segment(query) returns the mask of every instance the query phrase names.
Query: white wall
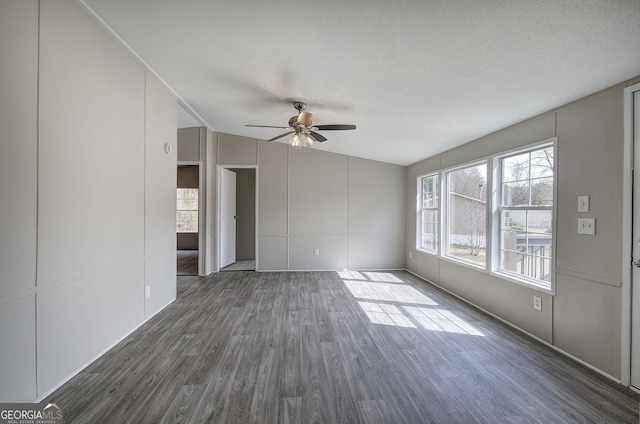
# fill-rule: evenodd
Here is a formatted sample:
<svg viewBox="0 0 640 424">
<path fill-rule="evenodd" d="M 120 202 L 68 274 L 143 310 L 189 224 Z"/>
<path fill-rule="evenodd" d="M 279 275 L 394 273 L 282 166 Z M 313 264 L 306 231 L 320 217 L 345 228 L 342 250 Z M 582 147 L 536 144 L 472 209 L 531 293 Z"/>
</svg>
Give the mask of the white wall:
<svg viewBox="0 0 640 424">
<path fill-rule="evenodd" d="M 411 271 L 551 344 L 616 379 L 621 378 L 621 329 L 623 154 L 623 84 L 520 123 L 409 167 L 407 183 L 407 252 L 414 256 L 406 262 Z M 557 164 L 557 199 L 555 296 L 530 289 L 473 269 L 456 264 L 416 250 L 416 232 L 415 197 L 417 176 L 549 138 L 558 137 Z M 579 195 L 590 195 L 591 211 L 586 216 L 597 218 L 596 236 L 577 235 L 577 200 Z M 542 311 L 533 310 L 532 303 L 534 295 L 542 297 Z"/>
<path fill-rule="evenodd" d="M 164 148 L 165 144 L 171 144 L 176 151 L 177 137 L 177 121 L 176 98 L 153 76 L 146 72 L 145 111 L 145 158 L 144 162 L 145 178 L 144 194 L 145 204 L 145 286 L 151 290 L 151 296 L 145 299 L 145 319 L 149 318 L 176 299 L 176 224 L 175 220 L 177 176 L 176 154 L 166 155 Z"/>
<path fill-rule="evenodd" d="M 227 134 L 217 133 L 217 163 L 225 165 L 258 165 L 258 269 L 262 271 L 273 270 L 323 270 L 404 268 L 405 222 L 406 193 L 405 189 L 406 173 L 405 167 L 325 152 L 313 148 L 302 150 L 294 149 L 283 143 L 273 143 Z M 314 256 L 314 249 L 319 249 L 320 255 Z"/>
<path fill-rule="evenodd" d="M 0 393 L 0 401 L 17 400 L 30 400 L 36 398 L 35 375 L 36 370 L 35 323 L 36 236 L 37 210 L 37 117 L 38 3 L 34 1 L 20 1 L 2 0 L 0 4 L 0 54 L 2 58 L 0 69 L 0 116 L 0 194 L 4 200 L 0 204 L 0 307 Z"/>
<path fill-rule="evenodd" d="M 3 198 L 15 197 L 19 213 L 2 214 L 1 260 L 11 259 L 11 263 L 2 263 L 2 283 L 0 287 L 0 333 L 10 341 L 0 349 L 0 402 L 32 401 L 56 387 L 175 298 L 175 156 L 164 155 L 164 142 L 176 143 L 176 101 L 168 91 L 102 29 L 92 17 L 73 1 L 4 1 L 0 3 L 1 30 L 12 32 L 1 40 L 3 58 L 12 58 L 8 75 L 3 73 L 0 82 L 11 94 L 10 114 L 2 113 L 2 171 L 14 174 L 12 187 L 1 183 Z M 14 228 L 13 238 L 4 237 L 4 228 Z M 145 300 L 145 285 L 152 286 L 152 296 Z"/>
</svg>

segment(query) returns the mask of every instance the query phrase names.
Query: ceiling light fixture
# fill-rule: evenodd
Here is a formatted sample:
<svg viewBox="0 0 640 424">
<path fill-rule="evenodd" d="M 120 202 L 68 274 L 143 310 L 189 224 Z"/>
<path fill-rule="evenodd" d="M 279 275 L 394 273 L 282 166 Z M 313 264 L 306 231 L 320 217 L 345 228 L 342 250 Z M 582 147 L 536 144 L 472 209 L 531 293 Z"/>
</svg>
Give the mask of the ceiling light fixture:
<svg viewBox="0 0 640 424">
<path fill-rule="evenodd" d="M 315 144 L 317 140 L 310 134 L 303 131 L 296 131 L 289 140 L 289 144 L 293 147 L 298 149 L 302 148 L 311 147 Z"/>
<path fill-rule="evenodd" d="M 338 124 L 322 125 L 314 126 L 312 120 L 313 114 L 309 112 L 303 112 L 306 107 L 304 102 L 295 101 L 294 108 L 298 111 L 298 115 L 290 118 L 286 127 L 263 125 L 244 125 L 248 127 L 279 128 L 289 131 L 265 141 L 269 142 L 274 141 L 286 136 L 290 135 L 289 144 L 295 148 L 300 148 L 311 147 L 317 142 L 323 142 L 328 139 L 316 131 L 345 130 L 355 130 L 357 126 L 352 124 L 346 125 Z"/>
<path fill-rule="evenodd" d="M 299 134 L 296 132 L 291 138 L 289 142 L 291 146 L 297 148 L 301 148 L 302 140 Z"/>
</svg>

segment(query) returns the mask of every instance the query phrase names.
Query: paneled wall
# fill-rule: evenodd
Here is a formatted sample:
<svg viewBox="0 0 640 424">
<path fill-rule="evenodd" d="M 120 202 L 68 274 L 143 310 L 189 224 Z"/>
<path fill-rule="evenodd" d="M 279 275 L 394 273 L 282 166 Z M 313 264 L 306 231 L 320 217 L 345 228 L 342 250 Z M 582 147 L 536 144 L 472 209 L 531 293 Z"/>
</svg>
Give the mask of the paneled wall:
<svg viewBox="0 0 640 424">
<path fill-rule="evenodd" d="M 9 72 L 0 79 L 3 88 L 1 121 L 2 135 L 1 195 L 13 203 L 2 202 L 0 313 L 0 402 L 30 402 L 45 395 L 175 299 L 175 204 L 176 156 L 164 154 L 164 143 L 176 144 L 176 100 L 170 92 L 104 31 L 100 25 L 74 1 L 27 1 L 0 1 L 0 32 L 9 31 L 0 38 L 3 60 Z M 145 285 L 151 288 L 151 297 L 145 298 Z"/>
<path fill-rule="evenodd" d="M 258 166 L 258 251 L 257 266 L 259 270 L 324 270 L 405 268 L 403 247 L 405 243 L 406 171 L 405 167 L 325 152 L 318 149 L 296 150 L 283 143 L 271 143 L 233 135 L 217 133 L 218 164 L 229 166 L 235 165 Z"/>
<path fill-rule="evenodd" d="M 0 346 L 0 402 L 33 400 L 36 396 L 35 299 L 37 228 L 37 142 L 38 26 L 38 3 L 34 1 L 5 1 L 0 2 L 0 53 L 2 60 L 0 75 L 0 120 L 0 192 L 3 199 L 0 204 Z"/>
<path fill-rule="evenodd" d="M 621 327 L 623 158 L 623 84 L 617 86 L 510 127 L 439 155 L 412 165 L 408 168 L 407 231 L 407 253 L 414 257 L 407 260 L 408 268 L 417 274 L 551 344 L 616 379 L 621 378 Z M 556 136 L 558 140 L 557 161 L 557 199 L 555 295 L 544 293 L 416 250 L 416 230 L 415 199 L 417 176 L 484 157 Z M 577 235 L 578 195 L 589 195 L 591 200 L 589 217 L 597 218 L 596 236 Z M 542 297 L 542 311 L 533 310 L 533 295 Z"/>
</svg>

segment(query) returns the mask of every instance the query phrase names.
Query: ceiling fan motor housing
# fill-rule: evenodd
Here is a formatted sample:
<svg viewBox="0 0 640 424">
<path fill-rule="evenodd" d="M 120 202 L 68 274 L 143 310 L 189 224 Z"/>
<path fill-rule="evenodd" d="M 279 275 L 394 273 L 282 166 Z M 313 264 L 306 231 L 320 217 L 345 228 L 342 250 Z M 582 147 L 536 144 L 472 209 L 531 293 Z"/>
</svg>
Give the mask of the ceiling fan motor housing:
<svg viewBox="0 0 640 424">
<path fill-rule="evenodd" d="M 307 127 L 311 126 L 312 124 L 312 118 L 313 114 L 312 113 L 304 112 L 300 112 L 300 113 L 297 118 L 297 124 Z"/>
</svg>

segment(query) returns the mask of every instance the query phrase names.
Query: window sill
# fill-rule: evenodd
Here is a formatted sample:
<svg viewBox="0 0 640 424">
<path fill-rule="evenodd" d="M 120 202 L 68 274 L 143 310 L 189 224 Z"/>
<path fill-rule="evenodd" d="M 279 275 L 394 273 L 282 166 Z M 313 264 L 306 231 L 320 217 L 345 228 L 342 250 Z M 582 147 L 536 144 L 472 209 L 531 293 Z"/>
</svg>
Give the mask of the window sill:
<svg viewBox="0 0 640 424">
<path fill-rule="evenodd" d="M 442 255 L 439 258 L 446 261 L 452 263 L 472 269 L 483 273 L 488 274 L 488 272 L 485 265 L 480 264 L 461 260 L 455 257 Z"/>
<path fill-rule="evenodd" d="M 439 255 L 438 251 L 436 250 L 430 250 L 422 248 L 416 247 L 416 252 L 417 252 L 430 255 L 430 256 L 434 256 L 438 257 Z"/>
</svg>

